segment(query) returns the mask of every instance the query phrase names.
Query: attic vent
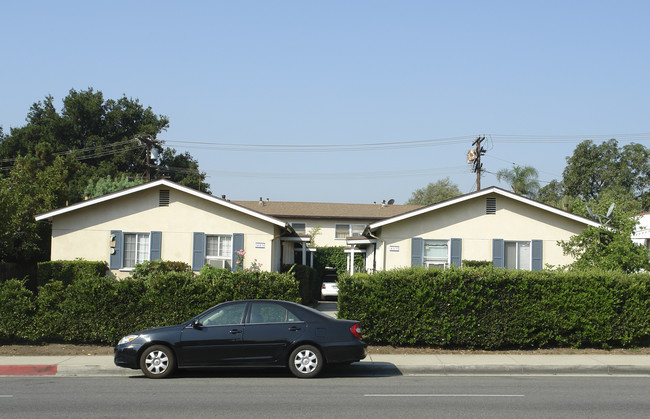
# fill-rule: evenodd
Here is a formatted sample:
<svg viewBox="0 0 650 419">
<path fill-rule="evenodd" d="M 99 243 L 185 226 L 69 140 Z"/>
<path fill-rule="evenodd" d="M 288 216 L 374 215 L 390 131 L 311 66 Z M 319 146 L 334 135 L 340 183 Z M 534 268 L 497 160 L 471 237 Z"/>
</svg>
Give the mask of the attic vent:
<svg viewBox="0 0 650 419">
<path fill-rule="evenodd" d="M 164 207 L 169 206 L 170 200 L 170 191 L 168 190 L 159 190 L 159 205 L 160 207 Z"/>
<path fill-rule="evenodd" d="M 490 197 L 486 198 L 486 214 L 490 215 L 492 214 L 496 214 L 496 198 L 494 197 Z"/>
</svg>

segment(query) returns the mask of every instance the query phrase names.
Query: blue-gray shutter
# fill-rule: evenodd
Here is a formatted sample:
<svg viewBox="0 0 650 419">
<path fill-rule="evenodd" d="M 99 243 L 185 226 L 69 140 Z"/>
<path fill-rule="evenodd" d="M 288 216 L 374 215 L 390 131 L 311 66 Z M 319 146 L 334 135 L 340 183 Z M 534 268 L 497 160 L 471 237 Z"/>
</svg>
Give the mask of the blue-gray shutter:
<svg viewBox="0 0 650 419">
<path fill-rule="evenodd" d="M 451 256 L 450 258 L 452 266 L 461 267 L 462 249 L 462 239 L 456 238 L 451 238 Z"/>
<path fill-rule="evenodd" d="M 122 231 L 118 230 L 111 230 L 110 234 L 114 237 L 115 246 L 111 248 L 111 252 L 109 260 L 109 269 L 122 269 L 122 252 L 123 248 L 122 244 L 123 240 L 123 236 Z"/>
<path fill-rule="evenodd" d="M 423 238 L 412 238 L 411 249 L 411 266 L 423 266 Z"/>
<path fill-rule="evenodd" d="M 150 256 L 149 260 L 152 261 L 156 260 L 161 259 L 161 248 L 162 232 L 158 231 L 152 231 L 150 234 Z"/>
<path fill-rule="evenodd" d="M 504 239 L 493 239 L 493 266 L 496 268 L 504 268 Z"/>
<path fill-rule="evenodd" d="M 543 240 L 531 240 L 532 256 L 532 261 L 531 270 L 535 271 L 539 271 L 543 269 Z"/>
<path fill-rule="evenodd" d="M 234 233 L 232 239 L 232 255 L 231 270 L 235 270 L 236 266 L 237 256 L 236 252 L 240 250 L 244 250 L 244 234 L 238 233 Z"/>
<path fill-rule="evenodd" d="M 193 246 L 192 269 L 194 271 L 198 271 L 202 269 L 204 265 L 205 255 L 205 234 L 202 232 L 193 232 Z"/>
</svg>

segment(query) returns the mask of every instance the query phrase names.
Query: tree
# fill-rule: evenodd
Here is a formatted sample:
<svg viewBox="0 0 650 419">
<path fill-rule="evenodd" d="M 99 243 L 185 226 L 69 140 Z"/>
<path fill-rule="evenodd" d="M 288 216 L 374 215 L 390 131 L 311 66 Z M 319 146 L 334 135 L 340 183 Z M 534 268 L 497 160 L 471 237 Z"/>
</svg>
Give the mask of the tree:
<svg viewBox="0 0 650 419">
<path fill-rule="evenodd" d="M 157 167 L 158 176 L 165 177 L 177 183 L 209 193 L 209 184 L 205 183 L 206 173 L 199 170 L 198 161 L 187 152 L 180 154 L 176 154 L 176 149 L 166 148 L 160 157 L 160 161 Z"/>
<path fill-rule="evenodd" d="M 457 185 L 452 182 L 449 177 L 444 178 L 434 183 L 430 183 L 425 187 L 417 190 L 413 192 L 411 198 L 405 203 L 411 205 L 429 205 L 459 196 L 462 194 Z"/>
<path fill-rule="evenodd" d="M 145 107 L 137 100 L 124 96 L 116 100 L 111 99 L 105 100 L 102 93 L 89 88 L 85 91 L 71 90 L 63 100 L 62 112 L 57 112 L 52 95 L 33 104 L 26 119 L 27 125 L 17 128 L 11 128 L 9 135 L 0 136 L 0 159 L 6 171 L 19 156 L 26 156 L 71 154 L 82 165 L 75 178 L 70 180 L 67 198 L 71 204 L 83 199 L 83 193 L 90 180 L 96 181 L 109 176 L 117 180 L 124 174 L 132 178 L 142 178 L 147 170 L 145 155 L 147 146 L 137 139 L 147 136 L 153 138 L 169 127 L 168 117 L 154 114 L 151 107 Z M 198 170 L 198 163 L 186 152 L 178 160 L 189 164 L 178 166 L 182 169 L 189 169 L 192 163 L 197 167 L 191 167 L 197 173 L 172 177 L 189 187 L 198 188 L 200 174 Z M 169 155 L 168 160 L 175 162 L 175 150 L 165 149 L 160 142 L 157 148 L 159 153 Z M 207 190 L 203 174 L 201 190 Z"/>
<path fill-rule="evenodd" d="M 539 189 L 538 174 L 537 170 L 531 166 L 520 166 L 516 165 L 511 169 L 502 169 L 497 172 L 497 179 L 499 182 L 503 181 L 507 182 L 515 193 L 519 195 L 523 195 L 534 199 Z"/>
<path fill-rule="evenodd" d="M 578 197 L 588 201 L 598 199 L 601 191 L 614 188 L 622 188 L 631 192 L 634 199 L 642 201 L 644 207 L 648 208 L 648 199 L 650 188 L 650 150 L 639 144 L 630 144 L 620 147 L 614 138 L 599 145 L 595 145 L 592 141 L 584 141 L 577 146 L 572 156 L 567 157 L 567 165 L 563 173 L 563 186 L 567 195 Z"/>
<path fill-rule="evenodd" d="M 49 258 L 50 230 L 47 224 L 34 222 L 34 215 L 82 200 L 86 189 L 95 196 L 140 183 L 147 169 L 145 153 L 148 148 L 139 138 L 154 138 L 170 125 L 167 117 L 154 114 L 151 108 L 142 106 L 138 100 L 125 97 L 115 100 L 105 100 L 102 93 L 89 88 L 85 91 L 71 90 L 65 98 L 60 113 L 56 110 L 52 96 L 33 104 L 22 127 L 11 128 L 8 135 L 0 126 L 0 240 L 0 261 L 31 263 Z M 187 186 L 207 191 L 209 187 L 205 182 L 205 174 L 199 171 L 197 162 L 188 152 L 177 156 L 175 150 L 163 147 L 158 141 L 155 147 L 164 157 L 162 161 L 163 167 L 172 179 Z"/>
<path fill-rule="evenodd" d="M 0 216 L 3 220 L 0 224 L 0 262 L 27 262 L 35 260 L 43 260 L 49 257 L 50 230 L 48 225 L 44 223 L 38 223 L 34 220 L 35 215 L 65 205 L 69 180 L 74 176 L 80 165 L 70 156 L 59 156 L 54 159 L 51 165 L 45 166 L 36 157 L 18 157 L 8 176 L 0 178 Z"/>
<path fill-rule="evenodd" d="M 123 174 L 120 178 L 112 179 L 110 175 L 104 178 L 100 178 L 96 181 L 90 180 L 85 190 L 85 195 L 89 198 L 94 198 L 113 192 L 119 191 L 124 189 L 142 184 L 144 180 L 140 179 L 130 180 L 127 175 Z"/>
<path fill-rule="evenodd" d="M 547 185 L 539 189 L 536 198 L 537 200 L 546 204 L 560 208 L 566 203 L 568 203 L 568 199 L 565 195 L 564 190 L 562 183 L 554 179 Z"/>
<path fill-rule="evenodd" d="M 570 269 L 579 269 L 598 268 L 623 271 L 629 273 L 650 269 L 650 255 L 645 247 L 633 243 L 631 237 L 638 222 L 635 216 L 639 214 L 640 208 L 640 202 L 634 198 L 630 191 L 622 188 L 599 191 L 599 199 L 587 203 L 578 199 L 572 205 L 572 210 L 581 216 L 590 217 L 593 213 L 598 221 L 603 223 L 600 227 L 588 227 L 580 234 L 573 236 L 568 241 L 558 241 L 565 255 L 569 255 L 575 258 L 575 262 L 570 265 Z M 608 219 L 607 215 L 613 203 L 615 207 Z"/>
</svg>

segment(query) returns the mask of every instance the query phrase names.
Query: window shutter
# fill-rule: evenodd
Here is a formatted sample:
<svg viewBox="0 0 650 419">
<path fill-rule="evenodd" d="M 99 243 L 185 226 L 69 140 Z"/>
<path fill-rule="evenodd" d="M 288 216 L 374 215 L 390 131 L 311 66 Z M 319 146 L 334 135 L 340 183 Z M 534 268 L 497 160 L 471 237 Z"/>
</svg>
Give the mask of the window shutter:
<svg viewBox="0 0 650 419">
<path fill-rule="evenodd" d="M 156 260 L 161 259 L 161 248 L 162 232 L 158 231 L 152 231 L 150 234 L 150 256 L 149 260 L 152 261 Z"/>
<path fill-rule="evenodd" d="M 238 233 L 234 233 L 232 240 L 232 258 L 231 269 L 235 271 L 236 267 L 237 256 L 236 252 L 240 250 L 244 250 L 244 234 Z"/>
<path fill-rule="evenodd" d="M 423 266 L 423 238 L 412 238 L 411 249 L 411 266 Z"/>
<path fill-rule="evenodd" d="M 109 261 L 109 269 L 122 269 L 122 246 L 123 238 L 122 231 L 116 230 L 111 230 L 110 234 L 116 246 L 111 247 L 111 251 Z"/>
<path fill-rule="evenodd" d="M 504 239 L 493 239 L 493 267 L 498 268 L 504 268 Z"/>
<path fill-rule="evenodd" d="M 451 258 L 451 266 L 461 267 L 462 249 L 462 239 L 456 238 L 451 238 L 451 250 L 450 254 Z"/>
<path fill-rule="evenodd" d="M 194 271 L 198 271 L 202 269 L 204 264 L 205 254 L 205 234 L 201 232 L 193 232 L 193 246 L 192 269 Z"/>
<path fill-rule="evenodd" d="M 543 269 L 543 240 L 532 240 L 531 243 L 532 262 L 531 269 L 533 271 L 539 271 Z"/>
</svg>

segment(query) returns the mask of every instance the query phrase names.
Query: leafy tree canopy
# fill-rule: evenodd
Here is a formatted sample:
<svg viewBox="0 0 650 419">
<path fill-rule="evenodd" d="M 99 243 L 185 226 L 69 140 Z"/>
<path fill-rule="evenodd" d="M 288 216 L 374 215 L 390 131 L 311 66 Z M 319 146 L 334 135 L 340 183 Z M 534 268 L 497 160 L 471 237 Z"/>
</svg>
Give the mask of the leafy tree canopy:
<svg viewBox="0 0 650 419">
<path fill-rule="evenodd" d="M 584 141 L 578 145 L 572 156 L 567 158 L 567 165 L 563 173 L 563 184 L 566 195 L 581 198 L 588 201 L 597 199 L 601 191 L 609 189 L 620 188 L 631 191 L 633 198 L 641 200 L 646 208 L 650 189 L 650 150 L 642 145 L 633 143 L 620 147 L 614 138 L 599 145 L 595 144 L 591 141 Z"/>
<path fill-rule="evenodd" d="M 88 184 L 85 190 L 85 194 L 89 199 L 101 196 L 113 192 L 119 191 L 124 189 L 142 184 L 144 180 L 140 179 L 130 180 L 127 175 L 123 174 L 120 178 L 112 179 L 110 175 L 104 178 L 100 178 L 95 181 L 91 179 Z"/>
<path fill-rule="evenodd" d="M 46 164 L 51 164 L 55 155 L 71 155 L 82 164 L 75 178 L 70 180 L 67 199 L 72 203 L 81 200 L 89 182 L 110 176 L 114 179 L 119 179 L 125 174 L 131 178 L 143 177 L 147 171 L 145 143 L 137 138 L 154 138 L 169 127 L 168 117 L 154 114 L 151 107 L 145 107 L 137 100 L 124 96 L 116 100 L 111 99 L 105 100 L 102 92 L 90 89 L 83 91 L 71 90 L 65 98 L 60 113 L 56 109 L 52 95 L 33 104 L 26 118 L 27 125 L 11 129 L 8 135 L 0 135 L 0 159 L 5 170 L 11 167 L 19 156 L 36 156 Z M 176 181 L 196 188 L 201 177 L 201 190 L 207 191 L 209 187 L 205 182 L 205 173 L 201 173 L 195 160 L 187 152 L 180 160 L 191 160 L 196 164 L 195 173 L 172 177 Z M 159 141 L 154 146 L 160 154 L 169 155 L 168 160 L 175 162 L 175 150 L 165 149 Z M 155 167 L 148 169 L 155 173 Z"/>
<path fill-rule="evenodd" d="M 641 209 L 641 204 L 630 191 L 620 187 L 601 190 L 598 198 L 587 203 L 579 199 L 574 200 L 570 205 L 572 212 L 590 218 L 592 213 L 597 220 L 603 224 L 599 227 L 588 227 L 580 234 L 573 236 L 568 240 L 557 242 L 563 249 L 564 254 L 574 257 L 576 261 L 568 268 L 577 269 L 600 268 L 614 270 L 621 270 L 629 273 L 650 269 L 650 257 L 646 248 L 633 243 L 631 237 L 638 222 L 637 217 Z M 615 205 L 610 217 L 606 217 L 612 204 Z"/>
<path fill-rule="evenodd" d="M 497 172 L 497 179 L 499 182 L 503 181 L 509 184 L 514 193 L 532 198 L 535 198 L 539 189 L 538 172 L 533 166 L 520 166 L 516 165 L 511 169 L 502 169 Z"/>
<path fill-rule="evenodd" d="M 429 205 L 459 196 L 462 194 L 457 185 L 452 182 L 449 177 L 444 178 L 434 183 L 430 183 L 425 187 L 417 190 L 413 192 L 411 198 L 405 203 L 412 205 Z"/>
<path fill-rule="evenodd" d="M 17 157 L 14 167 L 7 176 L 0 177 L 0 216 L 3 220 L 0 224 L 0 262 L 22 262 L 37 259 L 43 260 L 49 258 L 49 246 L 50 238 L 49 225 L 42 223 L 37 223 L 34 219 L 35 215 L 65 205 L 67 197 L 69 180 L 75 176 L 80 167 L 79 163 L 70 156 L 58 156 L 52 160 L 51 164 L 45 165 L 37 157 Z"/>
</svg>

